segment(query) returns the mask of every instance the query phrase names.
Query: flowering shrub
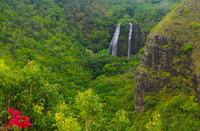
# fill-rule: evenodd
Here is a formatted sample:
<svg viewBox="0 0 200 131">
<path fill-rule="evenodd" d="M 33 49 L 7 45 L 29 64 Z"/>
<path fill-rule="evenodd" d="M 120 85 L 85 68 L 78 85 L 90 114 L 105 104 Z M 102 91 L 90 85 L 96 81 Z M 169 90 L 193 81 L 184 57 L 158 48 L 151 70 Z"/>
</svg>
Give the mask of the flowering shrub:
<svg viewBox="0 0 200 131">
<path fill-rule="evenodd" d="M 6 107 L 14 106 L 13 109 L 18 109 L 22 110 L 26 113 L 31 112 L 28 117 L 32 120 L 29 130 L 33 130 L 36 129 L 40 131 L 46 130 L 49 131 L 54 130 L 54 117 L 56 106 L 62 99 L 62 95 L 60 95 L 59 90 L 61 89 L 59 84 L 50 84 L 48 80 L 50 74 L 45 70 L 47 69 L 33 62 L 29 62 L 26 66 L 21 69 L 11 70 L 5 70 L 4 66 L 6 66 L 5 63 L 2 67 L 2 63 L 0 59 L 0 126 L 6 126 L 3 122 L 7 121 L 6 125 L 10 128 L 18 127 L 16 124 L 11 127 L 8 122 L 12 119 L 14 119 L 11 113 L 9 117 L 8 119 L 8 107 L 6 110 Z M 18 114 L 15 115 L 16 111 L 13 115 L 17 116 Z M 9 109 L 12 114 L 12 110 Z M 18 129 L 24 129 L 23 127 Z M 21 120 L 25 121 L 24 119 Z M 34 118 L 34 120 L 31 119 Z"/>
<path fill-rule="evenodd" d="M 14 110 L 11 108 L 9 108 L 8 111 L 9 114 L 12 119 L 9 121 L 9 125 L 4 126 L 7 127 L 11 126 L 12 127 L 17 126 L 19 128 L 26 128 L 32 125 L 31 124 L 29 121 L 29 117 L 26 116 L 24 117 L 20 115 L 22 113 L 18 112 L 20 111 Z"/>
</svg>

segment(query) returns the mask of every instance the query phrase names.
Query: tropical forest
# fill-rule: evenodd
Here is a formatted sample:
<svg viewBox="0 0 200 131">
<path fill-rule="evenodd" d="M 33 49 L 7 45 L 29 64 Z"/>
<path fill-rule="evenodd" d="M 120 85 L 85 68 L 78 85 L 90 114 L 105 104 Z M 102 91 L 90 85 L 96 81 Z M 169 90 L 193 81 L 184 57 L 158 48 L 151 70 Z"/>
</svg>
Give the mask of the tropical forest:
<svg viewBox="0 0 200 131">
<path fill-rule="evenodd" d="M 200 0 L 0 0 L 0 131 L 200 131 Z"/>
</svg>

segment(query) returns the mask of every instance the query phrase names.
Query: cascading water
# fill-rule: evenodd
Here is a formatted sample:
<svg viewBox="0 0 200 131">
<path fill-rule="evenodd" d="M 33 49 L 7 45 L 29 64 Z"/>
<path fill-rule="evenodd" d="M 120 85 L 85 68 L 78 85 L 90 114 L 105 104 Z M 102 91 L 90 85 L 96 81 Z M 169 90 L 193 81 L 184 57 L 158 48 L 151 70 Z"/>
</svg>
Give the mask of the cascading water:
<svg viewBox="0 0 200 131">
<path fill-rule="evenodd" d="M 111 42 L 110 41 L 109 51 L 109 55 L 117 56 L 115 55 L 117 55 L 117 45 L 119 37 L 120 31 L 120 23 L 116 28 L 114 35 Z"/>
<path fill-rule="evenodd" d="M 131 44 L 132 32 L 132 24 L 133 23 L 129 22 L 129 29 L 128 42 L 128 47 L 127 56 L 129 59 L 130 55 L 130 48 Z"/>
</svg>

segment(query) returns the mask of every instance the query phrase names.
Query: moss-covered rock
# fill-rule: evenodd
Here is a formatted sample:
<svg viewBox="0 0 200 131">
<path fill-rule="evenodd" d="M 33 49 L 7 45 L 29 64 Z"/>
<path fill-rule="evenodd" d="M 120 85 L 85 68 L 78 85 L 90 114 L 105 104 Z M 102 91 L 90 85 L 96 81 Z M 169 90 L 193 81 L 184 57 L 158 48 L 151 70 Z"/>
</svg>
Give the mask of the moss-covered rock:
<svg viewBox="0 0 200 131">
<path fill-rule="evenodd" d="M 200 94 L 198 91 L 200 87 L 199 75 L 200 73 L 200 30 L 199 26 L 200 22 L 200 0 L 185 0 L 170 13 L 154 28 L 150 34 L 143 54 L 141 59 L 142 61 L 138 73 L 136 83 L 135 93 L 136 99 L 135 107 L 138 114 L 144 105 L 144 99 L 146 95 L 159 90 L 164 87 L 171 88 L 188 88 L 192 90 L 196 90 L 197 94 Z M 171 76 L 159 75 L 159 79 L 157 75 L 161 72 L 168 72 Z M 198 101 L 200 101 L 200 95 L 197 95 Z M 162 79 L 167 79 L 163 82 Z M 154 72 L 148 70 L 154 70 Z M 152 77 L 156 75 L 157 77 Z"/>
</svg>

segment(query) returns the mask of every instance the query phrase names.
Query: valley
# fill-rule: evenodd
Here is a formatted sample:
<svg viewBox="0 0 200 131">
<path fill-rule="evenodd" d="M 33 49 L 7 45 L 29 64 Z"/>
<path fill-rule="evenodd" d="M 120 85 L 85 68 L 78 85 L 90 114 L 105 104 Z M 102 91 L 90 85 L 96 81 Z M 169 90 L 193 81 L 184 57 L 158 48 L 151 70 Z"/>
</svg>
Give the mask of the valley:
<svg viewBox="0 0 200 131">
<path fill-rule="evenodd" d="M 145 130 L 149 131 L 176 130 L 198 130 L 200 127 L 200 110 L 199 106 L 200 102 L 200 55 L 199 51 L 200 31 L 200 0 L 5 0 L 0 2 L 0 129 L 23 130 L 25 126 L 29 130 L 47 131 L 45 130 L 72 131 L 136 131 Z M 15 118 L 7 111 L 13 109 L 18 111 L 24 116 L 28 116 L 28 121 L 32 124 L 27 124 L 23 127 L 20 123 L 11 124 L 10 121 L 14 122 Z"/>
</svg>

